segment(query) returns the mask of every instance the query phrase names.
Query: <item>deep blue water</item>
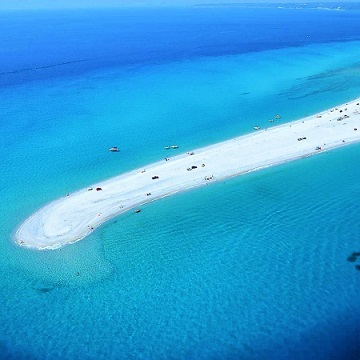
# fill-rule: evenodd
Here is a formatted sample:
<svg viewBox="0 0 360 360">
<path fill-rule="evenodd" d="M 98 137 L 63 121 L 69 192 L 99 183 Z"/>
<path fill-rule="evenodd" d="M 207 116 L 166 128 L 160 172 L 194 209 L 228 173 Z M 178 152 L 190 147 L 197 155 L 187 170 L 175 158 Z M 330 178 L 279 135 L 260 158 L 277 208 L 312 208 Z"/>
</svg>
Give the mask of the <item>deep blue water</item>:
<svg viewBox="0 0 360 360">
<path fill-rule="evenodd" d="M 56 251 L 40 252 L 17 248 L 12 239 L 16 227 L 35 210 L 65 193 L 164 157 L 163 144 L 176 143 L 185 151 L 251 131 L 253 125 L 268 126 L 268 119 L 280 112 L 282 121 L 290 121 L 360 96 L 360 12 L 276 9 L 178 8 L 75 11 L 2 12 L 0 16 L 0 165 L 2 172 L 0 179 L 0 289 L 0 359 L 107 359 L 111 358 L 184 359 L 358 359 L 360 355 L 360 273 L 347 258 L 354 251 L 360 251 L 358 214 L 360 145 L 356 145 L 171 197 L 145 206 L 140 216 L 129 213 L 110 222 L 81 242 Z M 121 148 L 120 154 L 111 154 L 106 150 L 115 144 Z"/>
<path fill-rule="evenodd" d="M 103 69 L 108 67 L 135 66 L 187 59 L 195 59 L 205 56 L 233 55 L 259 51 L 339 41 L 358 40 L 360 35 L 359 11 L 329 11 L 270 9 L 202 8 L 179 8 L 131 9 L 109 10 L 19 11 L 2 12 L 0 19 L 1 65 L 0 84 L 11 84 L 39 79 L 79 75 L 95 69 Z"/>
</svg>

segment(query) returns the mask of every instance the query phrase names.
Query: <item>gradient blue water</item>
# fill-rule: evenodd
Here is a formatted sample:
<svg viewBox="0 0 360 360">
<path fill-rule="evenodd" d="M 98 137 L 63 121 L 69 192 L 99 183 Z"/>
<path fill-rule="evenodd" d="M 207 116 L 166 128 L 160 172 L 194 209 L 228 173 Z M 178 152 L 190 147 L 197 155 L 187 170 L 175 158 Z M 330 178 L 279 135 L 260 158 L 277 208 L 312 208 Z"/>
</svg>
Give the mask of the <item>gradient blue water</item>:
<svg viewBox="0 0 360 360">
<path fill-rule="evenodd" d="M 354 251 L 360 251 L 358 213 L 360 146 L 354 146 L 179 195 L 145 206 L 140 217 L 130 213 L 110 222 L 84 241 L 57 251 L 39 252 L 20 249 L 13 244 L 12 236 L 20 222 L 45 203 L 75 189 L 165 157 L 163 145 L 177 142 L 184 151 L 252 131 L 253 125 L 268 126 L 268 119 L 280 112 L 283 121 L 289 121 L 352 99 L 360 95 L 359 58 L 359 12 L 329 12 L 282 10 L 205 9 L 94 11 L 1 13 L 0 129 L 1 133 L 0 224 L 1 251 L 0 352 L 2 358 L 135 358 L 158 359 L 162 358 L 327 359 L 358 359 L 360 341 L 359 282 L 360 272 L 346 258 Z M 120 154 L 111 154 L 106 150 L 115 144 L 121 148 Z"/>
</svg>

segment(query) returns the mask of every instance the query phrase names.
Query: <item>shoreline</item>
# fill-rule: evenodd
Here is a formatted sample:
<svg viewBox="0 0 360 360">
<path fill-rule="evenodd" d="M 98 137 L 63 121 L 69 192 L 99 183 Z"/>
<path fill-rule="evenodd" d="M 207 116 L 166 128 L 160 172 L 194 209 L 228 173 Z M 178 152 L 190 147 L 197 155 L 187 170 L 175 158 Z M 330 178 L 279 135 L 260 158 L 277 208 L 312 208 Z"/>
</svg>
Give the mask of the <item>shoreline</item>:
<svg viewBox="0 0 360 360">
<path fill-rule="evenodd" d="M 65 245 L 77 242 L 89 235 L 101 225 L 112 218 L 130 210 L 167 196 L 218 181 L 296 160 L 360 141 L 360 98 L 352 101 L 304 118 L 265 129 L 256 130 L 252 133 L 177 155 L 149 165 L 95 184 L 49 203 L 26 219 L 16 231 L 15 241 L 18 245 L 39 250 L 57 249 Z M 163 150 L 166 156 L 173 154 L 176 150 Z"/>
</svg>

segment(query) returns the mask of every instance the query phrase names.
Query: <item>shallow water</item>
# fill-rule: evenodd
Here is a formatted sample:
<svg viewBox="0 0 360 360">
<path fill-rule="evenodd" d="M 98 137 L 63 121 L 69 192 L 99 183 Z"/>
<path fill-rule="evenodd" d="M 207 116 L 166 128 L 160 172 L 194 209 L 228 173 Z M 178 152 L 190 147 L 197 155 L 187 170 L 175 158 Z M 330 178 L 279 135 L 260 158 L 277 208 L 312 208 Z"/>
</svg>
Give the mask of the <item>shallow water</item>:
<svg viewBox="0 0 360 360">
<path fill-rule="evenodd" d="M 347 258 L 353 251 L 360 251 L 357 196 L 359 192 L 357 160 L 360 156 L 360 147 L 356 145 L 181 194 L 144 206 L 140 216 L 130 213 L 115 219 L 81 242 L 57 251 L 39 252 L 18 248 L 13 244 L 12 235 L 20 222 L 45 203 L 76 189 L 168 156 L 162 146 L 176 143 L 185 151 L 251 131 L 254 125 L 269 126 L 268 120 L 278 113 L 282 115 L 280 122 L 290 121 L 353 99 L 360 95 L 358 12 L 339 13 L 307 11 L 288 33 L 290 21 L 299 18 L 293 11 L 272 14 L 277 22 L 265 11 L 234 14 L 219 9 L 185 17 L 181 10 L 172 10 L 174 22 L 169 25 L 164 14 L 158 13 L 158 21 L 144 27 L 131 27 L 134 17 L 103 12 L 100 24 L 113 24 L 101 34 L 94 31 L 91 12 L 84 14 L 68 12 L 62 17 L 44 12 L 28 17 L 27 21 L 40 24 L 21 39 L 24 14 L 6 14 L 7 25 L 14 33 L 7 40 L 4 52 L 17 48 L 22 57 L 17 61 L 1 60 L 2 72 L 87 57 L 100 44 L 101 61 L 81 63 L 68 68 L 28 71 L 0 76 L 1 142 L 0 264 L 2 296 L 0 302 L 0 350 L 5 358 L 161 358 L 330 359 L 357 359 L 359 339 L 359 273 Z M 323 25 L 317 39 L 306 38 L 312 29 L 306 20 L 345 25 L 339 33 Z M 125 32 L 132 35 L 107 59 L 111 37 Z M 66 32 L 61 45 L 54 35 L 71 28 L 82 41 L 78 50 Z M 40 32 L 45 39 L 41 46 L 48 52 L 33 51 L 29 56 L 26 46 L 34 42 Z M 41 32 L 41 21 L 54 23 L 53 29 Z M 107 149 L 115 145 L 120 147 L 121 153 L 109 153 Z M 139 24 L 150 18 L 144 14 L 135 18 Z M 207 42 L 213 46 L 205 51 L 201 46 Z M 156 32 L 159 21 L 165 32 Z M 139 46 L 157 37 L 162 40 Z M 260 19 L 264 27 L 255 28 Z M 245 21 L 248 33 L 243 35 Z M 50 51 L 57 43 L 58 51 Z"/>
</svg>

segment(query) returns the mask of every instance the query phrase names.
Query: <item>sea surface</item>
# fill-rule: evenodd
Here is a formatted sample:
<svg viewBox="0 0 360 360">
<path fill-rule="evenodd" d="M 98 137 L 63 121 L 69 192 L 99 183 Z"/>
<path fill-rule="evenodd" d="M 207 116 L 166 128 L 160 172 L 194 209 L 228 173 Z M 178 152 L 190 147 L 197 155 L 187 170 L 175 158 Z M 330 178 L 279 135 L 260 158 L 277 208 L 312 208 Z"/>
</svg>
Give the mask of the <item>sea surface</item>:
<svg viewBox="0 0 360 360">
<path fill-rule="evenodd" d="M 274 125 L 294 120 L 360 97 L 360 11 L 333 11 L 310 9 L 203 8 L 18 11 L 0 13 L 0 330 L 0 359 L 360 359 L 360 272 L 348 258 L 354 251 L 360 252 L 360 145 L 354 145 L 180 194 L 143 206 L 141 214 L 130 212 L 107 223 L 86 239 L 55 251 L 37 251 L 20 248 L 13 243 L 14 232 L 21 222 L 46 203 L 83 187 L 169 156 L 251 132 L 254 126 L 273 126 L 267 121 L 279 113 L 282 117 Z M 163 145 L 179 144 L 179 150 L 165 151 Z M 110 146 L 119 146 L 121 153 L 109 153 Z"/>
</svg>

